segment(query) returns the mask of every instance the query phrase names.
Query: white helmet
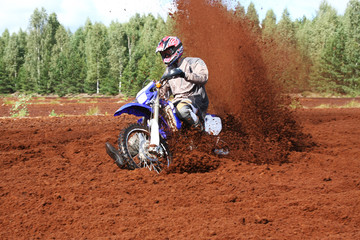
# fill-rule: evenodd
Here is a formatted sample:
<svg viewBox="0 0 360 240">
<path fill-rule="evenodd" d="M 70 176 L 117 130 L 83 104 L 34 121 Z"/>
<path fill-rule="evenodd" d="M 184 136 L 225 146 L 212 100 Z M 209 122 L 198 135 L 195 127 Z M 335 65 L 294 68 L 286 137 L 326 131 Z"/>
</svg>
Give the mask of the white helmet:
<svg viewBox="0 0 360 240">
<path fill-rule="evenodd" d="M 170 65 L 180 58 L 182 56 L 183 52 L 183 48 L 182 43 L 177 37 L 171 36 L 165 36 L 159 43 L 156 49 L 156 53 L 160 51 L 163 61 L 166 65 Z"/>
</svg>

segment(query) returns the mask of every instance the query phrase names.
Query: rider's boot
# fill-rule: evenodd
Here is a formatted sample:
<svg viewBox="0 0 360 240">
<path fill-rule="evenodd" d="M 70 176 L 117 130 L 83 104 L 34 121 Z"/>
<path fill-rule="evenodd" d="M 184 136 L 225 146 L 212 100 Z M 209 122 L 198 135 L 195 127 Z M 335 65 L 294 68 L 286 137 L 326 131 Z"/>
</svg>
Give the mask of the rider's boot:
<svg viewBox="0 0 360 240">
<path fill-rule="evenodd" d="M 189 117 L 185 119 L 187 123 L 191 126 L 196 130 L 200 132 L 203 132 L 205 128 L 204 129 L 204 125 L 198 116 L 192 113 Z"/>
<path fill-rule="evenodd" d="M 120 152 L 113 146 L 108 142 L 107 141 L 105 145 L 107 154 L 118 164 L 116 165 L 122 166 L 124 165 L 124 161 L 121 156 Z"/>
</svg>

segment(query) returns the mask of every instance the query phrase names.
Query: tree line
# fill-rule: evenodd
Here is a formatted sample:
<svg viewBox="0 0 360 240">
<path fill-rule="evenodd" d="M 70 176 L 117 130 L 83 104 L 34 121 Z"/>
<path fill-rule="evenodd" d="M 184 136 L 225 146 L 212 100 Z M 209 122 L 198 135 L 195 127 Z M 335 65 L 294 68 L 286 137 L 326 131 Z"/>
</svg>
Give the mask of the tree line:
<svg viewBox="0 0 360 240">
<path fill-rule="evenodd" d="M 163 36 L 171 34 L 172 30 L 171 17 L 166 20 L 152 15 L 134 15 L 127 23 L 112 22 L 108 27 L 101 23 L 92 23 L 89 18 L 83 26 L 72 33 L 59 22 L 55 13 L 48 15 L 46 9 L 36 9 L 31 16 L 27 31 L 20 30 L 11 34 L 5 29 L 0 38 L 0 93 L 8 93 L 21 92 L 47 94 L 55 93 L 60 96 L 79 93 L 116 94 L 135 95 L 146 79 L 156 79 L 162 75 L 164 68 L 160 57 L 155 54 L 155 49 L 159 41 Z M 292 21 L 286 8 L 278 21 L 275 14 L 270 8 L 261 23 L 254 4 L 250 3 L 246 10 L 240 3 L 231 11 L 236 18 L 244 21 L 253 33 L 261 49 L 268 77 L 278 82 L 289 92 L 313 91 L 339 94 L 360 95 L 360 0 L 350 0 L 344 15 L 340 15 L 324 0 L 320 5 L 315 17 L 311 20 L 305 17 Z"/>
<path fill-rule="evenodd" d="M 156 18 L 152 15 L 135 15 L 126 23 L 113 22 L 107 27 L 101 23 L 92 23 L 89 18 L 84 25 L 72 33 L 60 24 L 55 13 L 48 15 L 43 7 L 41 10 L 36 9 L 31 16 L 28 31 L 21 31 L 10 35 L 8 30 L 4 31 L 0 39 L 0 93 L 26 92 L 30 93 L 47 94 L 55 93 L 61 96 L 68 94 L 86 93 L 93 94 L 114 94 L 122 93 L 128 95 L 133 95 L 139 90 L 146 79 L 154 79 L 160 77 L 165 70 L 160 57 L 155 55 L 155 48 L 162 37 L 168 31 L 169 27 L 161 17 Z"/>
<path fill-rule="evenodd" d="M 344 94 L 356 96 L 360 95 L 360 0 L 350 0 L 348 4 L 344 15 L 339 15 L 335 9 L 324 0 L 323 0 L 320 5 L 315 17 L 312 19 L 303 18 L 292 21 L 289 13 L 286 8 L 283 12 L 281 17 L 278 21 L 272 9 L 268 10 L 264 19 L 260 24 L 254 5 L 251 2 L 245 15 L 244 8 L 239 3 L 234 12 L 241 17 L 246 17 L 250 22 L 250 26 L 257 37 L 259 44 L 262 48 L 263 59 L 267 69 L 268 77 L 279 82 L 289 92 L 300 92 L 307 91 L 322 92 L 332 94 Z"/>
</svg>

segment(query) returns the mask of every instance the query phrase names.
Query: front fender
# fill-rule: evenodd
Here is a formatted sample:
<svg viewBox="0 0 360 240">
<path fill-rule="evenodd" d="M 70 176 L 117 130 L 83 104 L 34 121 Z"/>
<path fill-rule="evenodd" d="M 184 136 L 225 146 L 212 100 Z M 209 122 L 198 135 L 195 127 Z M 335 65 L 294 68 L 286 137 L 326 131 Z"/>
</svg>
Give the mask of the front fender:
<svg viewBox="0 0 360 240">
<path fill-rule="evenodd" d="M 114 116 L 118 116 L 124 113 L 130 114 L 133 115 L 140 117 L 145 117 L 149 119 L 151 115 L 152 111 L 152 108 L 147 105 L 138 103 L 129 103 L 124 105 L 115 112 Z"/>
</svg>

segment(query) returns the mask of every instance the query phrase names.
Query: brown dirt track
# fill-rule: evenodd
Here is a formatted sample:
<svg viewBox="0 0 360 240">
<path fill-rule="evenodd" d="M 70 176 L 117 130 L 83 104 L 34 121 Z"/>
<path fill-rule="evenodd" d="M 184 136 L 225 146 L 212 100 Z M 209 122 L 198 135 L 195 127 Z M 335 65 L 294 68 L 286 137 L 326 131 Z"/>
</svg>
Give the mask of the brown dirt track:
<svg viewBox="0 0 360 240">
<path fill-rule="evenodd" d="M 157 175 L 144 169 L 133 171 L 119 169 L 106 154 L 104 144 L 107 140 L 115 144 L 118 131 L 134 120 L 130 117 L 96 116 L 82 116 L 91 106 L 98 105 L 101 113 L 112 113 L 122 104 L 111 98 L 93 103 L 64 103 L 60 105 L 33 104 L 28 106 L 31 118 L 0 118 L 0 145 L 1 172 L 0 181 L 0 239 L 92 239 L 96 238 L 113 239 L 324 239 L 360 239 L 360 233 L 360 147 L 360 109 L 300 109 L 295 112 L 296 118 L 304 127 L 304 132 L 311 134 L 317 146 L 308 152 L 291 152 L 290 163 L 279 165 L 256 165 L 224 158 L 219 159 L 221 163 L 218 169 L 205 173 L 163 174 Z M 76 116 L 62 117 L 47 117 L 56 106 L 65 113 L 78 109 Z M 1 106 L 1 116 L 8 116 L 7 106 Z M 302 104 L 310 104 L 309 99 Z"/>
<path fill-rule="evenodd" d="M 158 175 L 145 169 L 133 171 L 119 169 L 107 155 L 104 146 L 106 141 L 116 144 L 118 132 L 135 119 L 128 116 L 114 117 L 110 115 L 122 105 L 116 98 L 99 99 L 82 102 L 59 99 L 53 99 L 57 104 L 33 104 L 28 106 L 31 118 L 0 118 L 0 156 L 1 162 L 0 191 L 0 239 L 9 239 L 198 239 L 360 239 L 360 148 L 360 109 L 299 109 L 293 115 L 280 105 L 278 88 L 267 76 L 267 67 L 262 57 L 261 46 L 256 44 L 253 35 L 242 22 L 233 18 L 217 1 L 189 0 L 176 0 L 179 12 L 173 15 L 187 54 L 202 57 L 211 71 L 207 88 L 212 108 L 210 112 L 218 114 L 236 114 L 240 122 L 229 135 L 230 141 L 236 143 L 242 140 L 232 136 L 244 136 L 244 142 L 226 158 L 204 155 L 198 152 L 179 155 L 198 164 L 206 164 L 207 159 L 213 163 L 220 163 L 219 167 L 204 173 L 163 173 Z M 301 141 L 301 131 L 312 136 L 316 146 L 306 152 L 288 151 Z M 284 162 L 275 158 L 288 154 L 288 162 L 283 164 L 259 165 L 248 163 L 257 157 L 266 160 L 268 156 L 275 163 Z M 98 106 L 102 116 L 84 116 L 89 109 Z M 300 99 L 302 106 L 316 106 L 319 100 Z M 9 116 L 9 105 L 0 104 L 0 116 Z M 57 114 L 72 115 L 64 117 L 48 117 L 52 109 Z M 304 128 L 297 128 L 294 120 Z"/>
</svg>

